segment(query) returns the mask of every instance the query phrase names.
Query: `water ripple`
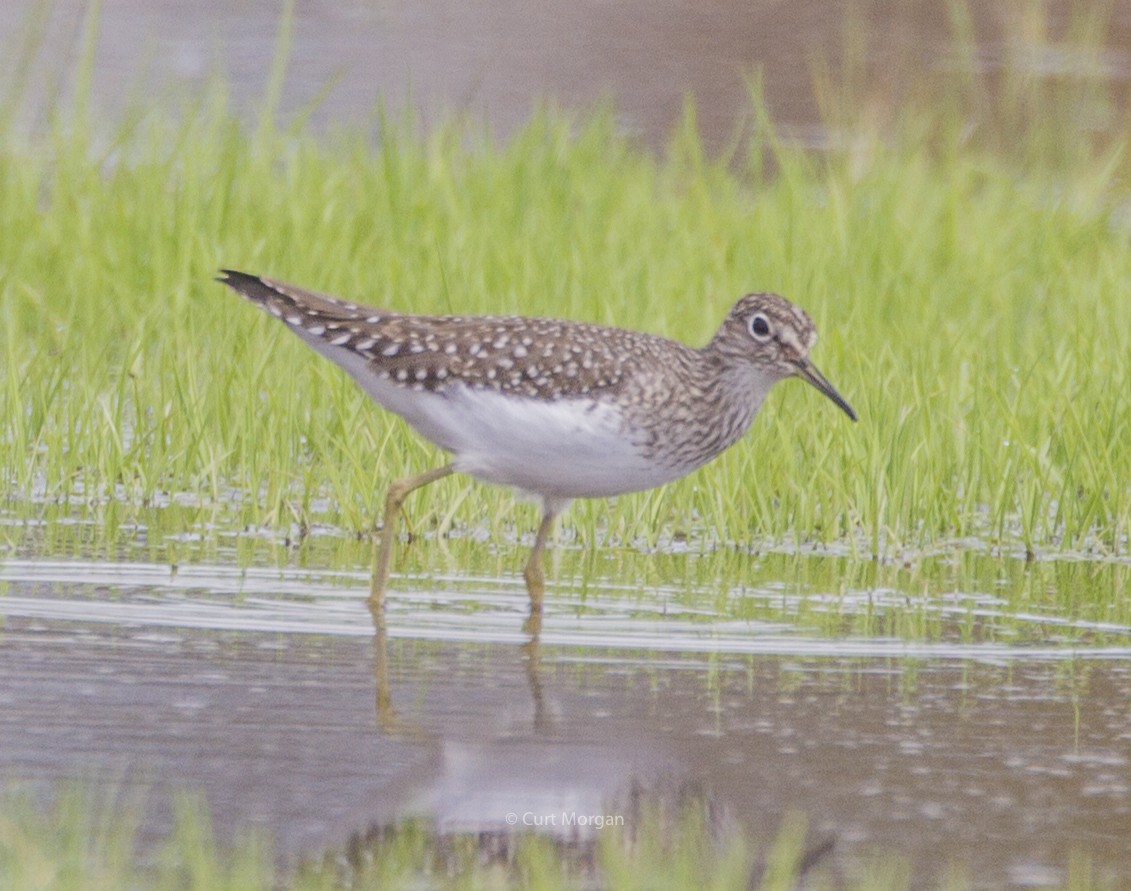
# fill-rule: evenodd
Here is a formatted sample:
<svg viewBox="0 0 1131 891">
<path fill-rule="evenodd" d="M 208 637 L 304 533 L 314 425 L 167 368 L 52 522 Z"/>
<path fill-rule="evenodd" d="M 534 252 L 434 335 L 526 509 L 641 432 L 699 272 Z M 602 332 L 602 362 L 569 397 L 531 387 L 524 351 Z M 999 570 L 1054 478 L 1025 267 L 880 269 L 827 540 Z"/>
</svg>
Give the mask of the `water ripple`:
<svg viewBox="0 0 1131 891">
<path fill-rule="evenodd" d="M 368 576 L 363 572 L 252 568 L 197 564 L 176 566 L 149 563 L 93 561 L 9 560 L 0 563 L 0 581 L 7 589 L 0 599 L 0 617 L 207 630 L 364 637 L 374 633 L 366 603 Z M 738 619 L 675 601 L 675 591 L 652 587 L 643 593 L 617 585 L 588 585 L 584 600 L 561 595 L 548 598 L 542 642 L 552 646 L 631 650 L 644 654 L 663 652 L 830 657 L 971 660 L 998 665 L 1013 660 L 1110 660 L 1131 658 L 1131 647 L 920 640 L 878 636 L 822 636 L 788 621 L 789 605 L 778 588 L 736 590 L 735 597 L 772 599 L 783 606 L 782 620 Z M 430 579 L 425 589 L 419 579 L 400 577 L 387 605 L 389 638 L 506 644 L 523 642 L 522 622 L 528 601 L 520 584 L 502 579 L 465 577 Z M 965 605 L 937 596 L 931 606 L 940 616 L 956 613 L 984 618 L 999 615 L 992 598 L 975 598 Z M 1023 620 L 1065 627 L 1131 635 L 1126 626 L 1034 615 Z M 856 599 L 875 608 L 884 592 L 870 591 Z M 838 610 L 852 609 L 853 595 L 838 597 Z M 823 595 L 812 594 L 818 606 Z"/>
</svg>

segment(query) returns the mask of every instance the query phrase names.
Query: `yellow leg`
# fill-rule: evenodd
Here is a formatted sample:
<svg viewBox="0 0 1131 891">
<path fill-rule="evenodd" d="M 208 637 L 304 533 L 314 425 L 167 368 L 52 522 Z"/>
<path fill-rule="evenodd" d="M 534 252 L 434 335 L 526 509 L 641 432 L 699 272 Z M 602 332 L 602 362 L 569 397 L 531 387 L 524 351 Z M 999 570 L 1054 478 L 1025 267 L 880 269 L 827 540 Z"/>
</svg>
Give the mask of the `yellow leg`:
<svg viewBox="0 0 1131 891">
<path fill-rule="evenodd" d="M 391 553 L 394 542 L 397 517 L 405 498 L 413 491 L 453 473 L 455 468 L 449 464 L 391 484 L 387 496 L 384 518 L 374 562 L 369 601 L 371 609 L 383 610 L 390 569 Z"/>
<path fill-rule="evenodd" d="M 542 614 L 544 589 L 543 554 L 552 526 L 555 515 L 552 511 L 545 510 L 543 514 L 534 545 L 524 569 L 524 575 L 530 600 L 530 615 L 524 627 L 530 633 L 536 637 L 540 631 Z"/>
</svg>

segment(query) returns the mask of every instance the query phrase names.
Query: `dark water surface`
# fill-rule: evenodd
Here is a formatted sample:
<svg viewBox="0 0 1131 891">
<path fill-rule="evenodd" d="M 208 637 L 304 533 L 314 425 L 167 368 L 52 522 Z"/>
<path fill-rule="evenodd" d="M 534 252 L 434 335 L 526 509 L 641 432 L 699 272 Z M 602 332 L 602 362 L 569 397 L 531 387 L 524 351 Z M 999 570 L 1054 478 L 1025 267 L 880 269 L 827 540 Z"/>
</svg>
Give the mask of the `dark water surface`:
<svg viewBox="0 0 1131 891">
<path fill-rule="evenodd" d="M 835 839 L 832 865 L 851 876 L 872 852 L 908 857 L 922 877 L 938 877 L 953 863 L 963 864 L 982 887 L 1039 887 L 1062 879 L 1071 850 L 1088 851 L 1104 875 L 1131 875 L 1131 646 L 1074 647 L 813 637 L 787 623 L 748 621 L 688 622 L 608 605 L 581 611 L 551 597 L 542 646 L 532 654 L 519 633 L 525 596 L 519 587 L 466 581 L 455 592 L 414 590 L 406 579 L 390 605 L 385 669 L 364 602 L 364 577 L 200 566 L 173 571 L 156 565 L 9 560 L 0 565 L 0 739 L 0 778 L 37 781 L 92 777 L 148 787 L 155 815 L 148 830 L 160 833 L 170 788 L 203 791 L 222 837 L 252 825 L 268 828 L 290 859 L 345 845 L 351 834 L 408 814 L 429 816 L 441 831 L 504 829 L 509 812 L 533 819 L 616 812 L 627 788 L 693 784 L 758 838 L 772 837 L 790 812 L 807 814 L 813 837 Z M 391 711 L 377 706 L 379 689 L 391 696 Z"/>
</svg>

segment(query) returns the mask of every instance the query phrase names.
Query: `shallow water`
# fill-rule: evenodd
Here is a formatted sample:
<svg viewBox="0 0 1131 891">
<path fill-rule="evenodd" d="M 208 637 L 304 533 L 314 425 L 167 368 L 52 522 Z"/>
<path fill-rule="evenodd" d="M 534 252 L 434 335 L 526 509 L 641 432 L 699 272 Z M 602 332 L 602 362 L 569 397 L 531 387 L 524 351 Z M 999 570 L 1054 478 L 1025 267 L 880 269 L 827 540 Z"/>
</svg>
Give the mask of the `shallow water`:
<svg viewBox="0 0 1131 891">
<path fill-rule="evenodd" d="M 1063 878 L 1069 850 L 1085 849 L 1105 871 L 1131 877 L 1131 660 L 1131 647 L 815 635 L 782 612 L 776 621 L 681 613 L 662 591 L 650 607 L 612 586 L 591 585 L 583 606 L 571 592 L 551 594 L 540 647 L 533 651 L 520 631 L 526 596 L 519 586 L 486 578 L 396 579 L 382 648 L 365 605 L 365 573 L 185 565 L 10 559 L 0 563 L 0 738 L 0 777 L 43 781 L 95 777 L 148 787 L 154 805 L 147 831 L 158 835 L 167 823 L 167 790 L 181 787 L 204 792 L 221 836 L 249 826 L 267 827 L 289 858 L 315 855 L 374 825 L 415 813 L 433 818 L 441 831 L 504 828 L 508 812 L 544 822 L 566 813 L 609 813 L 633 783 L 656 789 L 692 782 L 757 837 L 771 837 L 789 812 L 807 813 L 813 837 L 834 839 L 833 867 L 850 876 L 873 851 L 904 855 L 923 876 L 936 876 L 957 861 L 985 887 L 1034 887 Z M 743 597 L 781 599 L 781 587 L 746 587 Z"/>
</svg>

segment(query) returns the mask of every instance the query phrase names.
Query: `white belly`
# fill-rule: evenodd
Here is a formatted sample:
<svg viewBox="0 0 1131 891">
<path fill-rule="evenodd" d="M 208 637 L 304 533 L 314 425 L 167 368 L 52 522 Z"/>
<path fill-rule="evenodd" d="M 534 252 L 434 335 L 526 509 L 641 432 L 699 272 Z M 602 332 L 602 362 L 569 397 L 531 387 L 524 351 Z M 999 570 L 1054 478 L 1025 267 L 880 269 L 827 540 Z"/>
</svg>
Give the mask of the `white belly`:
<svg viewBox="0 0 1131 891">
<path fill-rule="evenodd" d="M 413 392 L 409 411 L 399 411 L 423 436 L 454 453 L 456 468 L 480 479 L 556 499 L 608 496 L 657 486 L 679 476 L 679 472 L 649 463 L 632 441 L 632 434 L 615 405 L 585 398 L 548 402 L 459 386 L 437 393 Z"/>
<path fill-rule="evenodd" d="M 304 341 L 345 369 L 379 405 L 399 415 L 427 439 L 452 453 L 456 469 L 488 482 L 510 486 L 557 502 L 580 497 L 602 497 L 651 488 L 678 478 L 692 468 L 674 468 L 648 461 L 634 442 L 633 432 L 614 403 L 582 398 L 551 402 L 452 383 L 440 392 L 416 390 L 374 374 L 357 354 L 331 346 L 324 340 L 294 329 Z"/>
</svg>

